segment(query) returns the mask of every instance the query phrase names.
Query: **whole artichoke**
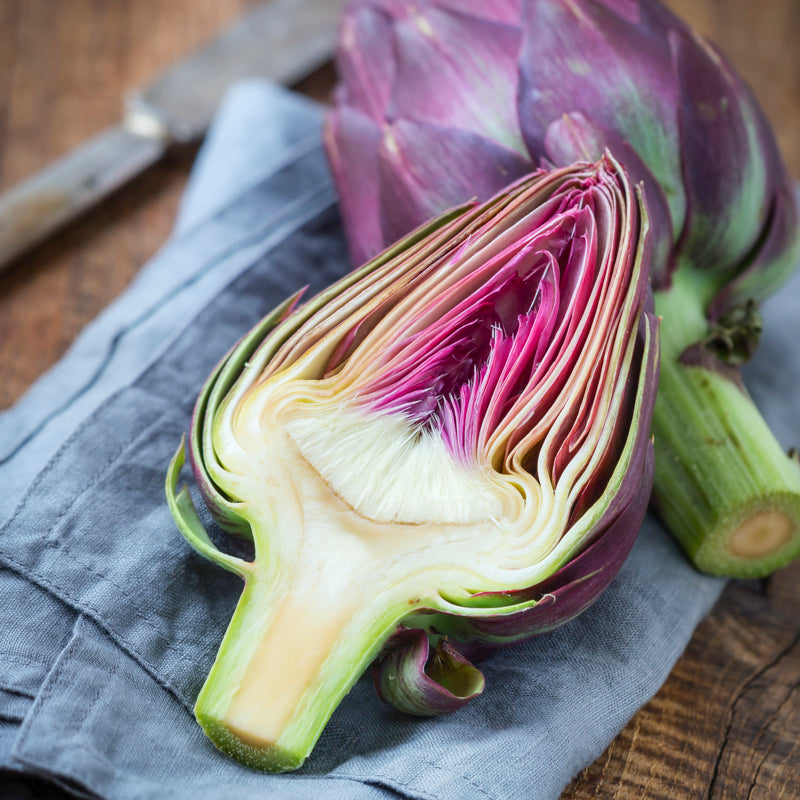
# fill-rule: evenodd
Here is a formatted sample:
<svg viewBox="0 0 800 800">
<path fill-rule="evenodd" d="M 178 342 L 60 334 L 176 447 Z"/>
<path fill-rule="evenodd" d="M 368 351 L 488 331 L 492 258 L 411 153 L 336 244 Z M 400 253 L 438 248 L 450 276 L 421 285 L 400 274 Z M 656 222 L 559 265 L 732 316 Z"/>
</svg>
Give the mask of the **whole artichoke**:
<svg viewBox="0 0 800 800">
<path fill-rule="evenodd" d="M 435 213 L 474 196 L 481 200 L 540 163 L 561 165 L 597 157 L 607 149 L 642 183 L 655 238 L 652 277 L 657 312 L 662 316 L 662 375 L 654 422 L 656 445 L 655 501 L 663 517 L 698 566 L 706 571 L 752 577 L 766 574 L 800 553 L 800 467 L 785 455 L 743 389 L 737 368 L 754 350 L 761 327 L 756 304 L 779 286 L 800 258 L 800 230 L 796 200 L 767 121 L 753 96 L 720 53 L 656 0 L 505 0 L 491 3 L 451 0 L 351 0 L 342 21 L 337 62 L 341 81 L 325 135 L 354 261 L 358 264 Z"/>
</svg>

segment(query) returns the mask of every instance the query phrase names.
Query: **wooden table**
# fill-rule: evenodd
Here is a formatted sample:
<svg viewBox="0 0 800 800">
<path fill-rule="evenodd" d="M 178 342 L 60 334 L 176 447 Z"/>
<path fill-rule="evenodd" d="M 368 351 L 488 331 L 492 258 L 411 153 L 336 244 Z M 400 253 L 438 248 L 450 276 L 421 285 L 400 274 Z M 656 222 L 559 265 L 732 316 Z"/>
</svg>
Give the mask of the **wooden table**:
<svg viewBox="0 0 800 800">
<path fill-rule="evenodd" d="M 779 800 L 800 797 L 800 572 L 799 563 L 764 581 L 731 584 L 710 616 L 703 622 L 663 688 L 636 716 L 602 756 L 575 779 L 563 798 L 639 798 L 679 800 L 738 798 Z M 0 0 L 0 188 L 9 186 L 118 118 L 123 90 L 147 81 L 169 62 L 205 40 L 256 0 L 114 0 Z M 0 407 L 10 406 L 64 352 L 82 327 L 119 293 L 166 238 L 194 153 L 186 151 L 174 154 L 0 276 Z M 721 46 L 755 90 L 773 124 L 791 171 L 800 179 L 800 0 L 670 0 L 670 5 Z M 318 97 L 326 97 L 334 79 L 329 67 L 302 88 Z"/>
</svg>

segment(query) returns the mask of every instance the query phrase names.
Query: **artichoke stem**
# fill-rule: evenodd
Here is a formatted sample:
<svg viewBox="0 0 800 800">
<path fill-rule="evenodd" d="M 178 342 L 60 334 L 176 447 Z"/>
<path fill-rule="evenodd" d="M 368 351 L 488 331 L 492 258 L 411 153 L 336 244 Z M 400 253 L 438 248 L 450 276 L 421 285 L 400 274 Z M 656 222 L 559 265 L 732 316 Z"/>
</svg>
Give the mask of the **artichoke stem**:
<svg viewBox="0 0 800 800">
<path fill-rule="evenodd" d="M 372 618 L 372 625 L 352 626 L 354 611 L 352 603 L 316 603 L 304 585 L 279 588 L 276 575 L 256 574 L 246 585 L 214 663 L 195 705 L 195 716 L 217 748 L 250 767 L 272 772 L 291 770 L 301 765 L 314 745 L 331 714 L 388 637 L 396 622 Z"/>
<path fill-rule="evenodd" d="M 707 337 L 709 326 L 703 311 L 703 288 L 690 269 L 676 272 L 671 290 L 656 293 L 656 312 L 663 317 L 661 371 L 653 425 L 656 462 L 654 506 L 697 568 L 707 573 L 744 578 L 764 577 L 800 555 L 800 467 L 783 451 L 731 366 L 714 368 L 714 359 L 694 359 L 690 366 L 682 355 Z"/>
</svg>

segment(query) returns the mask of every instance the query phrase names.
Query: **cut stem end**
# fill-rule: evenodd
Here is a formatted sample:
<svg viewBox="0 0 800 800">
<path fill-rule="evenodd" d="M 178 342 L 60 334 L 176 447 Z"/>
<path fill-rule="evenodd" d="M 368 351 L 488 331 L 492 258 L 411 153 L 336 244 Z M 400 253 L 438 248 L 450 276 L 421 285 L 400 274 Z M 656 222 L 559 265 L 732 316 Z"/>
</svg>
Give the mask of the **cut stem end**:
<svg viewBox="0 0 800 800">
<path fill-rule="evenodd" d="M 780 511 L 768 510 L 755 513 L 742 522 L 730 535 L 727 546 L 729 552 L 734 557 L 747 559 L 762 558 L 776 553 L 790 541 L 795 530 L 794 522 L 790 517 Z"/>
<path fill-rule="evenodd" d="M 656 464 L 654 503 L 666 524 L 698 569 L 708 573 L 740 578 L 762 578 L 800 556 L 800 468 L 777 441 L 753 401 L 739 383 L 735 368 L 714 368 L 714 362 L 683 363 L 682 354 L 702 341 L 709 329 L 701 301 L 703 293 L 691 271 L 678 270 L 671 290 L 656 293 L 656 310 L 663 316 L 661 373 L 653 423 Z"/>
<path fill-rule="evenodd" d="M 749 504 L 717 523 L 704 538 L 699 536 L 685 538 L 682 542 L 698 568 L 710 574 L 748 579 L 755 579 L 765 577 L 800 556 L 800 499 L 796 495 L 783 493 L 779 495 L 763 495 L 752 498 Z M 688 549 L 694 545 L 694 551 Z"/>
</svg>

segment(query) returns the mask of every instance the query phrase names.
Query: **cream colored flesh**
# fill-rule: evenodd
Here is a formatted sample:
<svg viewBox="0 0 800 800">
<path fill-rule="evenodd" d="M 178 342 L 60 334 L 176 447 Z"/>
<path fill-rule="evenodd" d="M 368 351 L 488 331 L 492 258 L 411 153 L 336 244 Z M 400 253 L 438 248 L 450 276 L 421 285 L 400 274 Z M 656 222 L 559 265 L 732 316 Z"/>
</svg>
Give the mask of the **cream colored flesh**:
<svg viewBox="0 0 800 800">
<path fill-rule="evenodd" d="M 728 541 L 728 549 L 732 555 L 743 558 L 752 559 L 763 557 L 771 554 L 777 551 L 789 541 L 794 531 L 794 524 L 790 517 L 778 510 L 768 510 L 759 512 L 747 518 L 731 535 Z"/>
<path fill-rule="evenodd" d="M 261 617 L 263 629 L 247 639 L 255 643 L 222 721 L 243 741 L 260 746 L 278 744 L 294 718 L 303 719 L 302 710 L 325 683 L 326 675 L 342 673 L 341 659 L 352 658 L 353 644 L 392 608 L 398 620 L 417 607 L 434 605 L 438 592 L 460 595 L 493 588 L 514 564 L 500 563 L 515 551 L 515 539 L 545 552 L 553 546 L 540 514 L 539 485 L 528 475 L 528 486 L 503 475 L 457 463 L 437 437 L 418 437 L 402 419 L 314 404 L 312 417 L 307 403 L 293 402 L 266 405 L 245 402 L 235 417 L 235 441 L 249 443 L 219 454 L 230 471 L 225 488 L 243 501 L 242 508 L 253 522 L 258 551 L 252 580 L 263 586 L 265 614 Z M 540 537 L 530 535 L 539 526 Z M 337 644 L 346 643 L 339 654 Z"/>
</svg>

